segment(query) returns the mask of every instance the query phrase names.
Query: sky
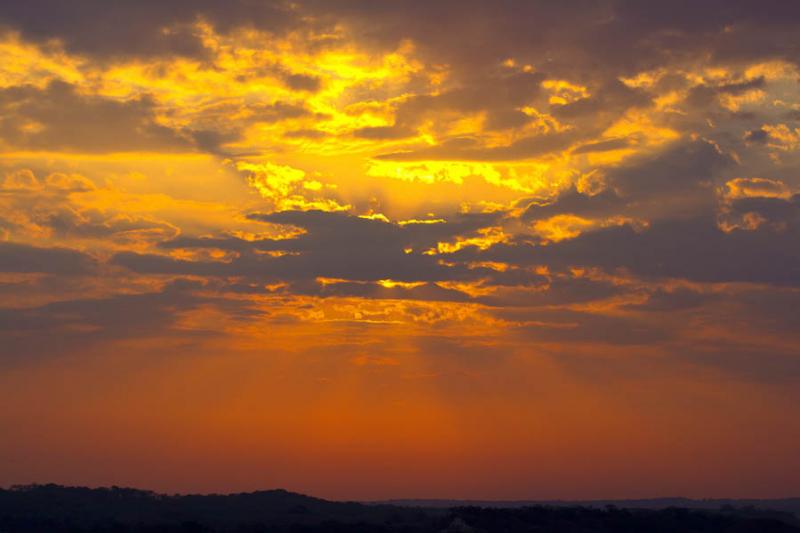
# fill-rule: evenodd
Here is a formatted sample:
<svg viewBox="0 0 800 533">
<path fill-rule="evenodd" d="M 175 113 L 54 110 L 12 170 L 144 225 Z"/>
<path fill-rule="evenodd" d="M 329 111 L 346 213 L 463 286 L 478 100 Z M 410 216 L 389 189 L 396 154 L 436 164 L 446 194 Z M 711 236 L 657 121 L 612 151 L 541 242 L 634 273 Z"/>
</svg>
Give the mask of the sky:
<svg viewBox="0 0 800 533">
<path fill-rule="evenodd" d="M 800 91 L 800 4 L 786 0 L 622 1 L 407 0 L 187 1 L 31 0 L 0 5 L 0 486 L 36 482 L 144 488 L 170 492 L 231 492 L 279 487 L 334 499 L 426 498 L 541 499 L 653 497 L 796 497 L 800 481 Z"/>
</svg>

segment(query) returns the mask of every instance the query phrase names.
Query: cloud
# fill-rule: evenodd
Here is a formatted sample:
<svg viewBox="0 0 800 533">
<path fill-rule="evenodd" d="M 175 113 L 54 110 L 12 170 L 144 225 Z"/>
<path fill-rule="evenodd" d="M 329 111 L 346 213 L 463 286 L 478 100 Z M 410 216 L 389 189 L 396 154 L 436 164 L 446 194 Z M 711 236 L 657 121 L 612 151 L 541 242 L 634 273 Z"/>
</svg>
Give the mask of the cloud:
<svg viewBox="0 0 800 533">
<path fill-rule="evenodd" d="M 729 83 L 713 86 L 703 84 L 695 86 L 690 90 L 686 100 L 687 104 L 694 107 L 706 107 L 716 102 L 719 96 L 724 95 L 732 95 L 737 96 L 752 90 L 760 89 L 765 86 L 765 78 L 761 76 L 743 82 Z"/>
<path fill-rule="evenodd" d="M 246 241 L 234 238 L 199 239 L 183 238 L 164 243 L 162 247 L 170 249 L 212 248 L 236 251 L 238 255 L 227 261 L 191 261 L 155 254 L 117 253 L 111 261 L 137 272 L 151 274 L 186 274 L 204 276 L 244 276 L 269 281 L 311 281 L 321 278 L 370 282 L 389 280 L 404 282 L 424 282 L 477 279 L 490 273 L 489 269 L 442 265 L 436 256 L 423 253 L 441 241 L 451 240 L 459 235 L 474 233 L 499 215 L 461 215 L 451 223 L 433 224 L 398 224 L 339 213 L 313 211 L 292 211 L 249 215 L 252 220 L 300 228 L 305 232 L 292 238 Z"/>
<path fill-rule="evenodd" d="M 33 238 L 55 241 L 67 241 L 88 239 L 133 245 L 175 237 L 179 232 L 178 228 L 164 221 L 147 216 L 110 208 L 95 200 L 97 207 L 92 203 L 96 193 L 104 193 L 89 179 L 79 174 L 51 173 L 40 181 L 30 169 L 19 169 L 7 173 L 0 187 L 0 230 L 4 230 L 11 239 L 23 241 Z"/>
<path fill-rule="evenodd" d="M 438 145 L 407 151 L 382 154 L 378 158 L 396 160 L 463 160 L 510 161 L 535 158 L 558 153 L 582 141 L 595 138 L 631 109 L 648 106 L 651 98 L 644 90 L 630 88 L 617 80 L 604 82 L 594 90 L 594 94 L 567 102 L 546 102 L 543 97 L 542 85 L 548 82 L 544 73 L 520 72 L 504 76 L 489 74 L 477 81 L 470 80 L 468 87 L 436 95 L 421 95 L 406 100 L 397 108 L 394 126 L 371 129 L 365 132 L 385 139 L 402 137 L 410 134 L 427 119 L 432 118 L 439 124 L 453 119 L 447 111 L 485 115 L 482 129 L 474 131 L 471 135 L 448 135 L 444 130 Z M 576 149 L 578 154 L 594 150 L 613 150 L 614 146 L 591 141 Z M 510 130 L 520 131 L 506 142 L 498 142 L 495 130 Z"/>
<path fill-rule="evenodd" d="M 27 359 L 68 354 L 77 349 L 84 352 L 100 344 L 129 339 L 145 339 L 168 335 L 187 339 L 207 337 L 221 332 L 199 327 L 180 327 L 179 322 L 188 313 L 199 310 L 203 306 L 217 306 L 223 309 L 227 308 L 228 316 L 234 316 L 238 313 L 248 314 L 246 302 L 224 301 L 212 296 L 201 296 L 195 293 L 204 285 L 184 280 L 175 280 L 157 291 L 134 294 L 116 294 L 98 298 L 73 299 L 57 301 L 40 306 L 21 308 L 0 308 L 0 358 L 0 366 L 19 363 Z"/>
<path fill-rule="evenodd" d="M 498 308 L 509 308 L 522 307 L 531 308 L 564 307 L 612 299 L 630 292 L 630 288 L 620 284 L 616 284 L 608 280 L 594 279 L 584 276 L 575 276 L 567 273 L 534 274 L 526 269 L 511 269 L 489 276 L 489 286 L 499 286 L 508 285 L 508 290 L 499 290 L 490 295 L 477 297 L 476 301 L 486 305 Z M 508 276 L 503 274 L 513 274 Z"/>
<path fill-rule="evenodd" d="M 719 176 L 719 172 L 732 164 L 731 158 L 712 142 L 704 141 L 694 141 L 686 143 L 679 143 L 659 153 L 638 158 L 610 171 L 607 176 L 610 186 L 622 196 L 640 198 L 651 197 L 663 200 L 663 195 L 667 194 L 696 195 L 705 196 L 702 191 L 714 192 L 711 186 Z"/>
<path fill-rule="evenodd" d="M 571 102 L 553 106 L 552 114 L 560 119 L 574 119 L 594 115 L 593 120 L 597 120 L 597 115 L 602 114 L 617 116 L 629 108 L 646 106 L 650 104 L 650 98 L 643 90 L 631 88 L 616 79 L 605 83 L 596 89 L 594 94 Z"/>
<path fill-rule="evenodd" d="M 761 128 L 759 128 L 748 131 L 745 137 L 745 140 L 750 143 L 764 143 L 768 140 L 769 134 L 767 131 Z"/>
<path fill-rule="evenodd" d="M 20 35 L 19 46 L 37 52 L 25 77 L 8 67 L 0 94 L 0 136 L 6 150 L 106 154 L 123 151 L 202 152 L 230 160 L 231 176 L 258 192 L 227 208 L 231 220 L 183 226 L 87 200 L 117 174 L 104 167 L 89 181 L 80 174 L 12 173 L 5 178 L 0 196 L 6 267 L 12 273 L 49 273 L 54 279 L 93 271 L 109 293 L 133 281 L 149 286 L 177 276 L 199 277 L 232 299 L 282 298 L 284 302 L 359 301 L 380 307 L 385 300 L 427 302 L 479 310 L 532 342 L 669 346 L 683 331 L 671 320 L 703 311 L 719 318 L 728 305 L 747 315 L 738 286 L 752 283 L 784 289 L 798 285 L 796 145 L 793 103 L 796 56 L 794 7 L 743 2 L 676 3 L 667 9 L 618 0 L 567 6 L 550 2 L 317 2 L 166 2 L 144 7 L 131 3 L 66 5 L 42 0 L 36 8 L 18 5 L 0 8 L 3 27 Z M 79 248 L 110 259 L 99 274 L 97 259 Z M 94 328 L 114 329 L 79 311 Z M 277 236 L 270 232 L 278 225 L 295 229 Z M 495 213 L 463 214 L 486 206 Z M 178 163 L 168 174 L 184 172 Z"/>
<path fill-rule="evenodd" d="M 70 276 L 79 275 L 88 275 L 94 273 L 97 265 L 96 260 L 91 256 L 76 250 L 60 247 L 47 248 L 12 242 L 0 242 L 0 272 L 31 273 L 46 273 Z"/>
<path fill-rule="evenodd" d="M 756 230 L 760 228 L 766 231 L 772 231 L 778 234 L 787 232 L 791 234 L 800 227 L 800 195 L 795 195 L 789 198 L 779 198 L 766 196 L 738 198 L 727 202 L 723 207 L 719 216 L 720 226 L 727 230 Z"/>
<path fill-rule="evenodd" d="M 311 210 L 340 211 L 348 209 L 349 205 L 340 204 L 335 195 L 335 186 L 324 184 L 317 180 L 307 177 L 303 170 L 284 165 L 279 165 L 268 162 L 260 163 L 253 163 L 241 162 L 236 165 L 238 170 L 248 173 L 248 182 L 254 188 L 266 199 L 272 203 L 273 209 L 277 211 L 294 210 Z"/>
<path fill-rule="evenodd" d="M 458 161 L 507 161 L 531 159 L 568 148 L 579 137 L 572 133 L 551 133 L 553 134 L 534 135 L 515 141 L 509 145 L 496 147 L 485 147 L 476 139 L 468 137 L 460 137 L 447 140 L 437 146 L 405 152 L 398 152 L 378 155 L 379 159 L 403 161 L 451 160 Z"/>
<path fill-rule="evenodd" d="M 591 142 L 580 146 L 571 152 L 574 154 L 582 154 L 586 153 L 610 151 L 617 150 L 629 147 L 632 143 L 632 139 L 628 138 L 618 138 L 603 141 Z"/>
<path fill-rule="evenodd" d="M 541 309 L 537 310 L 502 310 L 495 312 L 500 315 L 523 323 L 516 328 L 518 332 L 535 341 L 577 344 L 583 343 L 596 344 L 609 344 L 619 346 L 657 345 L 673 337 L 676 332 L 663 324 L 644 316 L 612 315 L 564 309 L 554 310 Z"/>
<path fill-rule="evenodd" d="M 726 199 L 738 199 L 758 197 L 771 198 L 787 198 L 791 196 L 790 191 L 786 184 L 779 180 L 768 179 L 764 178 L 736 178 L 726 182 L 724 193 Z"/>
<path fill-rule="evenodd" d="M 679 287 L 671 290 L 659 289 L 649 294 L 646 301 L 642 303 L 632 304 L 625 306 L 629 309 L 640 311 L 666 313 L 697 308 L 715 297 L 712 295 L 705 294 L 687 288 Z"/>
<path fill-rule="evenodd" d="M 238 27 L 248 26 L 270 31 L 279 31 L 293 27 L 297 20 L 288 3 L 281 1 L 250 2 L 236 0 L 223 4 L 213 1 L 188 2 L 184 0 L 169 0 L 147 5 L 131 0 L 122 0 L 111 5 L 101 0 L 91 0 L 77 4 L 65 4 L 56 0 L 35 0 L 24 4 L 17 3 L 5 5 L 0 11 L 0 22 L 9 28 L 21 32 L 25 38 L 44 43 L 54 39 L 60 40 L 68 51 L 83 55 L 99 56 L 105 58 L 169 56 L 205 57 L 208 52 L 194 24 L 202 20 L 212 24 L 220 31 L 226 32 Z"/>
<path fill-rule="evenodd" d="M 549 203 L 541 203 L 533 202 L 526 209 L 521 218 L 527 220 L 542 220 L 564 214 L 571 214 L 577 216 L 591 218 L 602 218 L 625 212 L 628 202 L 610 188 L 593 195 L 583 193 L 573 187 L 562 192 L 559 196 Z"/>
<path fill-rule="evenodd" d="M 601 191 L 583 191 L 574 186 L 565 190 L 550 202 L 535 201 L 530 203 L 521 217 L 526 220 L 542 220 L 561 215 L 571 215 L 587 218 L 607 218 L 617 216 L 640 218 L 645 220 L 678 215 L 687 216 L 705 214 L 714 209 L 717 201 L 715 184 L 721 181 L 723 172 L 733 165 L 733 159 L 713 143 L 702 140 L 672 143 L 663 150 L 632 157 L 621 164 L 602 170 Z"/>
<path fill-rule="evenodd" d="M 366 44 L 393 49 L 403 40 L 413 40 L 424 54 L 462 69 L 484 70 L 510 57 L 563 73 L 610 71 L 610 77 L 655 68 L 670 62 L 695 60 L 701 50 L 713 60 L 738 61 L 774 58 L 797 60 L 792 47 L 791 32 L 797 28 L 797 8 L 790 3 L 773 1 L 766 6 L 754 1 L 739 1 L 733 6 L 722 0 L 705 1 L 702 6 L 687 1 L 674 3 L 667 9 L 646 9 L 636 2 L 611 1 L 582 4 L 580 11 L 569 5 L 513 0 L 498 5 L 488 0 L 446 1 L 433 4 L 417 0 L 378 6 L 371 2 L 350 0 L 285 2 L 276 0 L 255 3 L 239 0 L 229 2 L 169 0 L 145 7 L 134 1 L 120 1 L 111 6 L 98 0 L 67 5 L 55 0 L 39 0 L 3 6 L 0 21 L 38 43 L 59 38 L 72 53 L 114 57 L 166 55 L 203 56 L 206 49 L 193 24 L 200 19 L 224 34 L 242 26 L 280 33 L 315 21 L 326 30 L 341 24 Z M 536 21 L 536 30 L 531 32 L 530 21 Z"/>
<path fill-rule="evenodd" d="M 175 131 L 159 123 L 156 117 L 155 103 L 151 98 L 143 96 L 127 100 L 118 100 L 92 95 L 81 94 L 74 85 L 60 81 L 54 81 L 42 89 L 32 86 L 22 86 L 0 89 L 0 140 L 8 149 L 92 152 L 145 151 L 189 151 L 193 149 L 191 143 Z"/>
<path fill-rule="evenodd" d="M 499 261 L 523 265 L 546 265 L 561 269 L 576 266 L 598 267 L 610 271 L 624 269 L 632 274 L 649 278 L 673 278 L 704 282 L 746 282 L 793 286 L 800 285 L 800 252 L 792 244 L 799 236 L 797 226 L 790 226 L 781 231 L 767 229 L 722 231 L 715 217 L 702 216 L 695 218 L 659 220 L 652 222 L 646 230 L 638 230 L 626 225 L 605 228 L 583 234 L 573 239 L 561 241 L 544 246 L 521 242 L 494 245 L 487 250 L 465 249 L 453 254 L 458 259 L 476 261 Z"/>
</svg>

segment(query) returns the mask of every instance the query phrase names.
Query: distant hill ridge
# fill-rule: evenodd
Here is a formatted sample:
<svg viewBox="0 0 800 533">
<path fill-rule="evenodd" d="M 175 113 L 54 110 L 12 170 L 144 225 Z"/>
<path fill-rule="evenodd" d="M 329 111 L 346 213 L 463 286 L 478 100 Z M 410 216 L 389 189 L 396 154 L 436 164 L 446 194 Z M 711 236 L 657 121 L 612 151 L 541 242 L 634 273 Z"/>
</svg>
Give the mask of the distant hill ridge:
<svg viewBox="0 0 800 533">
<path fill-rule="evenodd" d="M 187 521 L 296 523 L 317 522 L 327 519 L 336 519 L 378 515 L 383 512 L 383 506 L 371 507 L 355 502 L 333 502 L 280 489 L 264 490 L 246 493 L 169 495 L 137 489 L 116 487 L 104 488 L 66 487 L 53 484 L 40 485 L 15 486 L 7 490 L 0 490 L 0 515 L 13 511 L 17 514 L 27 511 L 60 519 L 81 519 L 82 514 L 89 513 L 95 521 L 112 520 L 123 522 Z"/>
<path fill-rule="evenodd" d="M 766 509 L 793 513 L 800 517 L 800 497 L 769 499 L 732 499 L 722 498 L 696 499 L 681 497 L 664 497 L 662 498 L 584 500 L 475 500 L 443 499 L 398 499 L 382 500 L 370 503 L 394 505 L 406 507 L 447 508 L 469 506 L 473 506 L 493 508 L 516 508 L 532 506 L 580 507 L 603 508 L 610 506 L 629 509 L 664 509 L 672 507 L 692 509 L 718 510 L 726 507 Z"/>
<path fill-rule="evenodd" d="M 621 531 L 675 532 L 800 533 L 800 522 L 794 515 L 775 507 L 769 511 L 764 506 L 776 502 L 786 508 L 786 502 L 800 503 L 800 499 L 772 500 L 693 500 L 678 498 L 647 500 L 618 500 L 579 502 L 487 502 L 452 500 L 402 500 L 366 503 L 329 501 L 280 489 L 231 494 L 171 495 L 120 487 L 102 488 L 68 487 L 49 484 L 20 486 L 0 490 L 0 533 L 108 533 L 143 532 L 159 533 L 270 532 L 279 533 L 350 532 L 394 532 L 413 533 L 449 531 L 515 532 L 520 531 L 607 533 Z M 711 507 L 711 502 L 723 502 L 724 510 L 675 508 L 677 502 L 683 508 L 699 502 Z M 663 505 L 671 509 L 653 510 Z"/>
</svg>

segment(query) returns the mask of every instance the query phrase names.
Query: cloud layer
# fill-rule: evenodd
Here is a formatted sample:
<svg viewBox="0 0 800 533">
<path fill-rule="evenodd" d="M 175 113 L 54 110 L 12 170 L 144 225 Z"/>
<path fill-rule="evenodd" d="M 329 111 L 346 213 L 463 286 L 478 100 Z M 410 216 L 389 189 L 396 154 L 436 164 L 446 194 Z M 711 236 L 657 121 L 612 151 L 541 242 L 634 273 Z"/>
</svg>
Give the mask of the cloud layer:
<svg viewBox="0 0 800 533">
<path fill-rule="evenodd" d="M 0 392 L 0 426 L 19 435 L 0 447 L 0 483 L 26 482 L 42 473 L 21 458 L 29 448 L 65 481 L 113 483 L 140 480 L 150 487 L 172 489 L 177 470 L 195 472 L 227 430 L 236 437 L 225 451 L 281 474 L 265 479 L 228 461 L 205 478 L 187 474 L 186 488 L 222 487 L 226 472 L 239 472 L 240 489 L 268 482 L 342 497 L 424 494 L 425 472 L 391 470 L 416 458 L 437 472 L 436 495 L 487 497 L 593 497 L 614 493 L 775 496 L 797 485 L 788 463 L 800 442 L 797 422 L 787 415 L 798 399 L 800 327 L 794 310 L 800 301 L 800 49 L 800 6 L 782 1 L 625 2 L 415 1 L 64 2 L 37 0 L 0 6 L 0 210 Z M 131 468 L 118 479 L 95 467 L 82 479 L 77 469 L 98 449 L 83 442 L 81 434 L 127 434 L 117 418 L 174 443 L 150 458 L 163 466 L 184 455 L 182 466 L 144 480 Z M 547 486 L 521 480 L 513 466 L 531 463 L 531 450 L 560 467 Z M 717 452 L 724 459 L 776 456 L 775 462 L 741 461 L 739 475 L 721 463 L 714 483 L 696 478 Z M 501 456 L 498 473 L 478 469 L 473 487 L 455 471 Z M 147 460 L 120 442 L 108 446 L 110 464 Z M 33 446 L 39 435 L 64 439 L 69 449 L 61 458 Z M 323 474 L 316 477 L 282 469 L 298 451 Z M 352 485 L 341 482 L 332 465 L 355 465 Z M 752 441 L 753 426 L 780 437 L 767 444 Z M 201 436 L 193 452 L 172 427 Z M 384 467 L 396 486 L 367 475 Z M 603 465 L 619 465 L 619 480 L 610 480 Z M 55 405 L 74 395 L 60 419 Z M 103 394 L 119 417 L 103 411 Z M 474 419 L 494 431 L 475 432 Z"/>
</svg>

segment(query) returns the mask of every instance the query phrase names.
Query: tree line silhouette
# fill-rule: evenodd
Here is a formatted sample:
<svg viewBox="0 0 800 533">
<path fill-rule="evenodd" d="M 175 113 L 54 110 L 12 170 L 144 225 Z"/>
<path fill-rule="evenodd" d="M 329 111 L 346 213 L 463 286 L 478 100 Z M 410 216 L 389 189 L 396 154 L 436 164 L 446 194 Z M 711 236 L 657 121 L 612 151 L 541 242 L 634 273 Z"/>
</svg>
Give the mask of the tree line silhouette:
<svg viewBox="0 0 800 533">
<path fill-rule="evenodd" d="M 0 533 L 61 532 L 93 533 L 162 532 L 169 533 L 334 532 L 502 532 L 603 533 L 607 532 L 698 533 L 800 533 L 800 523 L 792 513 L 728 506 L 717 510 L 674 508 L 656 510 L 652 509 L 594 508 L 574 506 L 562 507 L 538 505 L 518 508 L 456 507 L 445 509 L 328 501 L 282 490 L 275 490 L 225 495 L 165 495 L 147 491 L 117 487 L 93 489 L 78 487 L 51 485 L 18 486 L 0 490 Z"/>
</svg>

